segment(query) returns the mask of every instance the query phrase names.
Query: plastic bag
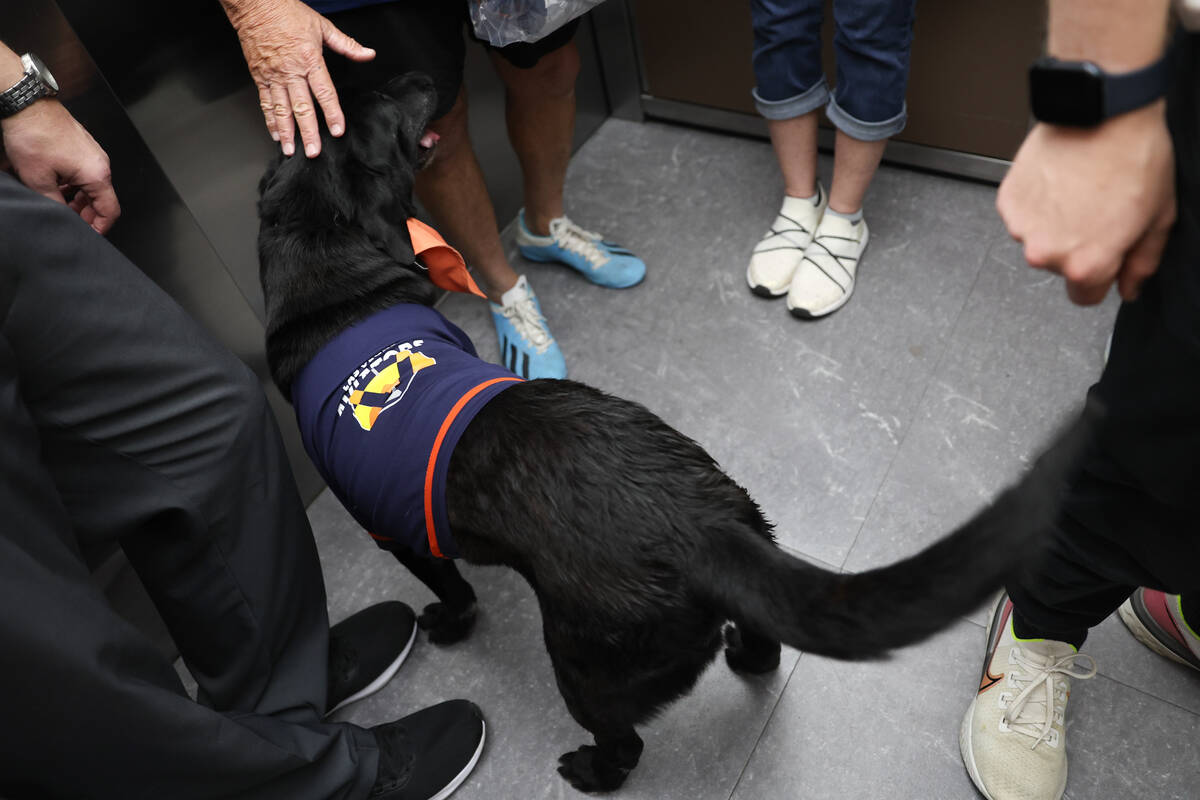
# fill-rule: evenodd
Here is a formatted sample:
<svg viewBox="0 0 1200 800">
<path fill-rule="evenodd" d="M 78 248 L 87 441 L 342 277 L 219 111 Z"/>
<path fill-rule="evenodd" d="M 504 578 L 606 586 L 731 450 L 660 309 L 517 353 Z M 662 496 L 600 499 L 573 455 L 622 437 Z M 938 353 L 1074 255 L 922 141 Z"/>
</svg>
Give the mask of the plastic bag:
<svg viewBox="0 0 1200 800">
<path fill-rule="evenodd" d="M 603 0 L 468 0 L 472 23 L 476 34 L 494 46 L 500 47 L 519 42 L 534 42 L 544 37 L 603 2 Z"/>
<path fill-rule="evenodd" d="M 1175 0 L 1175 8 L 1182 24 L 1185 29 L 1191 32 L 1195 32 L 1200 31 L 1200 0 Z"/>
</svg>

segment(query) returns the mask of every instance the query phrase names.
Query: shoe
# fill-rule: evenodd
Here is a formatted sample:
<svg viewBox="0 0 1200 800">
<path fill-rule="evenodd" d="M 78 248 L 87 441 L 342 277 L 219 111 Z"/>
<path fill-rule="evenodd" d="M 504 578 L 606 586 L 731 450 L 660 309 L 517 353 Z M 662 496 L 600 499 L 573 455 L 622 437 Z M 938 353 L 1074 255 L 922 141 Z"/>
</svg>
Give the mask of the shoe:
<svg viewBox="0 0 1200 800">
<path fill-rule="evenodd" d="M 864 219 L 853 224 L 841 216 L 827 213 L 822 216 L 813 238 L 794 274 L 787 295 L 787 306 L 790 313 L 798 318 L 813 319 L 827 315 L 839 309 L 849 300 L 854 288 L 858 263 L 868 244 L 869 232 Z"/>
<path fill-rule="evenodd" d="M 533 234 L 526 225 L 523 208 L 519 213 L 516 239 L 521 256 L 532 261 L 561 263 L 576 270 L 593 283 L 610 288 L 628 288 L 642 281 L 646 273 L 645 264 L 630 251 L 612 242 L 604 241 L 601 235 L 581 228 L 565 216 L 552 219 L 549 225 L 550 233 L 547 237 Z"/>
<path fill-rule="evenodd" d="M 526 379 L 545 378 L 566 378 L 565 360 L 560 348 L 549 331 L 538 300 L 523 274 L 514 286 L 502 295 L 501 304 L 489 303 L 498 338 L 502 364 L 516 374 Z"/>
<path fill-rule="evenodd" d="M 1183 618 L 1179 595 L 1168 595 L 1163 592 L 1139 587 L 1119 609 L 1120 618 L 1139 641 L 1158 654 L 1200 671 L 1200 636 Z"/>
<path fill-rule="evenodd" d="M 979 692 L 965 715 L 960 731 L 960 750 L 969 775 L 980 793 L 989 800 L 1059 800 L 1066 786 L 1067 772 L 1065 713 L 1071 678 L 1088 679 L 1096 674 L 1095 661 L 1065 642 L 1041 639 L 1017 639 L 1013 633 L 1011 617 L 1013 605 L 1005 593 L 996 604 L 988 630 L 988 643 Z M 1091 660 L 1091 668 L 1085 672 L 1072 669 L 1078 658 Z"/>
<path fill-rule="evenodd" d="M 388 601 L 371 606 L 330 627 L 327 700 L 328 714 L 379 691 L 395 674 L 411 650 L 417 631 L 416 615 L 410 607 L 398 601 Z"/>
<path fill-rule="evenodd" d="M 419 711 L 400 720 L 371 728 L 379 749 L 379 765 L 376 780 L 368 796 L 374 800 L 442 800 L 450 796 L 466 779 L 478 761 L 483 749 L 486 732 L 486 727 L 479 708 L 467 700 L 451 700 Z"/>
<path fill-rule="evenodd" d="M 746 274 L 747 282 L 753 294 L 764 297 L 779 297 L 787 294 L 795 271 L 809 245 L 828 204 L 828 197 L 822 186 L 817 183 L 817 200 L 815 204 L 808 199 L 785 196 L 779 213 L 768 231 L 755 246 Z"/>
</svg>

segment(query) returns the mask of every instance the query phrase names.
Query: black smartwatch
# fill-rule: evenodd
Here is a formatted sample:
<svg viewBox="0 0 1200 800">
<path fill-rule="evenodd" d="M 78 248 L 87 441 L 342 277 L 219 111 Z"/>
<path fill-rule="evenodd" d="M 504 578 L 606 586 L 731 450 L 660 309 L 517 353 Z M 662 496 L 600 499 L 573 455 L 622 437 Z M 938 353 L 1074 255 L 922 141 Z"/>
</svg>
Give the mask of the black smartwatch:
<svg viewBox="0 0 1200 800">
<path fill-rule="evenodd" d="M 1166 94 L 1169 72 L 1165 57 L 1139 70 L 1118 74 L 1106 73 L 1093 63 L 1084 61 L 1063 61 L 1050 57 L 1043 57 L 1034 62 L 1029 72 L 1030 96 L 1033 116 L 1041 122 L 1078 127 L 1093 127 L 1112 117 L 1147 105 Z"/>
</svg>

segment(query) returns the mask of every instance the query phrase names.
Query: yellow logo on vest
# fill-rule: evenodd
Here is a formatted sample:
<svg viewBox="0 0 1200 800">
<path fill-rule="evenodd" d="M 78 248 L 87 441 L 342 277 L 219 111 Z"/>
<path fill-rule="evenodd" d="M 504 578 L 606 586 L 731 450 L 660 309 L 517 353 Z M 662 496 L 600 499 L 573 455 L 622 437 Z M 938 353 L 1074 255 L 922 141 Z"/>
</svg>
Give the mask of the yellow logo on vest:
<svg viewBox="0 0 1200 800">
<path fill-rule="evenodd" d="M 359 386 L 360 379 L 371 376 L 361 389 L 355 388 L 342 398 L 351 407 L 353 416 L 363 429 L 369 431 L 382 413 L 402 400 L 413 379 L 418 372 L 437 363 L 435 359 L 420 352 L 402 348 L 385 352 L 362 367 L 350 381 Z"/>
</svg>

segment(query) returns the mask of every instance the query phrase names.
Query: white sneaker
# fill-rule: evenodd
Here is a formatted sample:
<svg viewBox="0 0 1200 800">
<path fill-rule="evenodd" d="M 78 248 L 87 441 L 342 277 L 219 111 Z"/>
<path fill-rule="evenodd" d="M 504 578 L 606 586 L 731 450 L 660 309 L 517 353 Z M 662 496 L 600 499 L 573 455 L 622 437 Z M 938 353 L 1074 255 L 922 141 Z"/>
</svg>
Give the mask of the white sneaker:
<svg viewBox="0 0 1200 800">
<path fill-rule="evenodd" d="M 794 316 L 806 319 L 814 319 L 831 313 L 842 307 L 849 300 L 854 288 L 858 261 L 868 245 L 869 233 L 864 219 L 852 224 L 843 217 L 825 213 L 791 281 L 787 296 L 787 308 Z"/>
<path fill-rule="evenodd" d="M 787 293 L 794 273 L 811 241 L 828 203 L 828 198 L 822 186 L 817 183 L 817 200 L 815 204 L 808 199 L 785 196 L 781 209 L 769 230 L 755 246 L 747 271 L 747 283 L 754 294 L 766 297 L 778 297 Z"/>
<path fill-rule="evenodd" d="M 1013 633 L 1011 615 L 1013 604 L 1005 593 L 998 601 L 988 628 L 988 644 L 979 691 L 964 718 L 960 731 L 960 749 L 964 763 L 975 786 L 987 800 L 1060 800 L 1068 778 L 1064 716 L 1072 678 L 1087 679 L 1096 675 L 1095 660 L 1065 642 L 1040 639 L 1018 640 Z M 1089 659 L 1091 666 L 1087 671 L 1072 670 L 1077 658 Z"/>
</svg>

